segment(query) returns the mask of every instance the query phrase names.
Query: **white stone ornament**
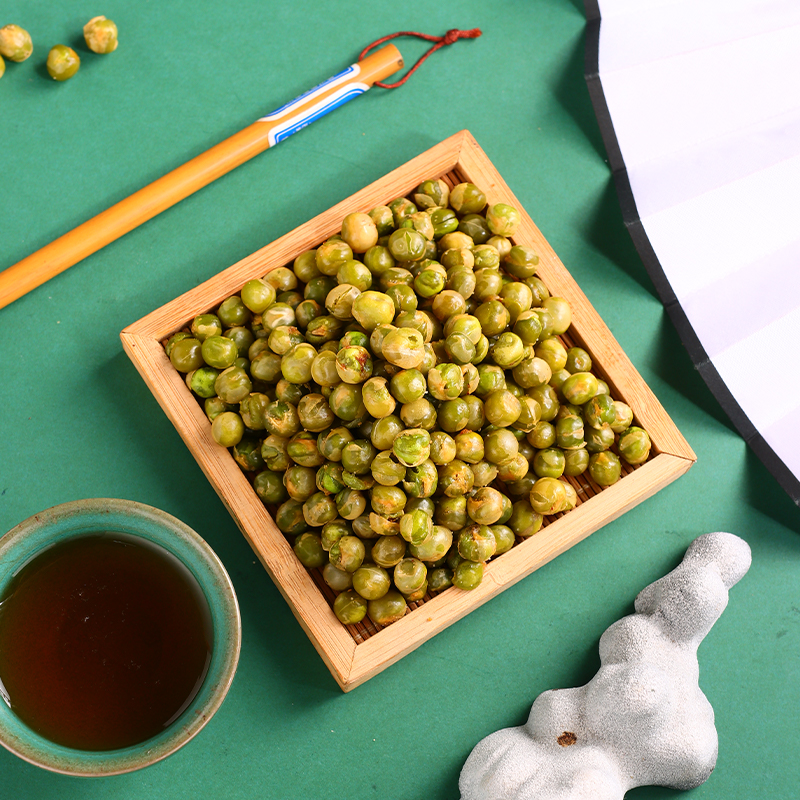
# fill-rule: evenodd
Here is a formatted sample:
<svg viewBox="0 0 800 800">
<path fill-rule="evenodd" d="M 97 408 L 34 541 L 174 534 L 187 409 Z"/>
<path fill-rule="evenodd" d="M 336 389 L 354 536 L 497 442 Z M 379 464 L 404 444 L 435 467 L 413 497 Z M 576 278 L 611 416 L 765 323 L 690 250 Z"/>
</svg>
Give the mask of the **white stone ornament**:
<svg viewBox="0 0 800 800">
<path fill-rule="evenodd" d="M 641 591 L 635 601 L 635 613 L 614 623 L 602 635 L 599 645 L 601 667 L 589 683 L 579 688 L 546 691 L 536 698 L 525 725 L 498 731 L 479 742 L 466 761 L 458 781 L 462 800 L 622 800 L 626 791 L 638 786 L 657 785 L 686 790 L 700 785 L 710 776 L 717 759 L 718 743 L 712 707 L 699 687 L 697 649 L 727 605 L 728 591 L 750 568 L 751 556 L 748 544 L 732 534 L 719 532 L 702 535 L 690 545 L 679 567 Z"/>
</svg>

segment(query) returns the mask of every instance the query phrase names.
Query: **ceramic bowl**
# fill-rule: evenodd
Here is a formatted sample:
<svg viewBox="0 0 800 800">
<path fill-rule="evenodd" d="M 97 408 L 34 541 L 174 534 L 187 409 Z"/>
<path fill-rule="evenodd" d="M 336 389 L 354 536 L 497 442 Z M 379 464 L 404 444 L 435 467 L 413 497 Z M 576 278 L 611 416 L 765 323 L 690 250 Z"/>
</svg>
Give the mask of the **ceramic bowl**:
<svg viewBox="0 0 800 800">
<path fill-rule="evenodd" d="M 0 744 L 27 761 L 51 771 L 78 776 L 107 776 L 141 769 L 169 756 L 196 736 L 220 706 L 233 680 L 240 652 L 241 628 L 238 604 L 232 583 L 219 558 L 200 536 L 179 520 L 160 510 L 134 502 L 116 499 L 89 499 L 62 504 L 39 513 L 18 525 L 0 539 L 0 597 L 15 573 L 43 549 L 61 541 L 90 533 L 115 531 L 146 539 L 168 550 L 188 568 L 201 586 L 208 604 L 213 628 L 212 656 L 206 677 L 199 691 L 185 711 L 160 734 L 137 745 L 123 749 L 99 752 L 71 749 L 45 739 L 19 720 L 5 702 L 0 702 Z"/>
</svg>

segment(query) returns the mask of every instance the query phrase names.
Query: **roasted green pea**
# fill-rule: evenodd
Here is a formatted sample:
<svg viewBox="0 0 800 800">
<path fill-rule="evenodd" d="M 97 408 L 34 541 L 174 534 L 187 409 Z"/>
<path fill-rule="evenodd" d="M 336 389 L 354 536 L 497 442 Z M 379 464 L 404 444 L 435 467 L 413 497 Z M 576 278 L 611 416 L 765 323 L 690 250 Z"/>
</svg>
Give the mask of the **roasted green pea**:
<svg viewBox="0 0 800 800">
<path fill-rule="evenodd" d="M 264 469 L 255 476 L 253 483 L 254 489 L 257 495 L 265 505 L 277 505 L 285 501 L 289 497 L 282 480 L 283 476 L 280 472 Z"/>
<path fill-rule="evenodd" d="M 305 567 L 310 569 L 322 567 L 327 560 L 327 555 L 323 549 L 321 544 L 320 537 L 312 533 L 306 532 L 300 534 L 296 539 L 293 548 L 295 554 L 300 561 Z"/>
<path fill-rule="evenodd" d="M 541 529 L 543 522 L 543 515 L 533 509 L 528 499 L 523 499 L 514 503 L 512 513 L 508 523 L 515 535 L 524 538 L 528 538 L 536 533 Z"/>
<path fill-rule="evenodd" d="M 618 446 L 619 454 L 628 464 L 637 465 L 645 462 L 649 455 L 651 448 L 651 441 L 647 432 L 642 428 L 635 426 L 631 426 L 621 433 L 619 437 Z"/>
<path fill-rule="evenodd" d="M 565 507 L 567 498 L 564 482 L 553 477 L 541 477 L 533 486 L 530 493 L 529 502 L 534 511 L 543 515 L 551 515 L 563 511 Z"/>
<path fill-rule="evenodd" d="M 290 499 L 280 505 L 276 513 L 275 521 L 278 528 L 287 536 L 294 537 L 308 529 L 308 525 L 305 520 L 302 512 L 303 506 L 302 502 Z"/>
<path fill-rule="evenodd" d="M 333 609 L 337 619 L 344 624 L 355 624 L 361 622 L 367 614 L 368 606 L 368 601 L 353 590 L 342 591 L 335 599 Z"/>
<path fill-rule="evenodd" d="M 400 592 L 395 590 L 390 589 L 384 596 L 375 600 L 368 601 L 367 612 L 371 620 L 378 625 L 385 626 L 393 623 L 401 619 L 405 614 L 408 608 L 406 600 Z"/>
</svg>

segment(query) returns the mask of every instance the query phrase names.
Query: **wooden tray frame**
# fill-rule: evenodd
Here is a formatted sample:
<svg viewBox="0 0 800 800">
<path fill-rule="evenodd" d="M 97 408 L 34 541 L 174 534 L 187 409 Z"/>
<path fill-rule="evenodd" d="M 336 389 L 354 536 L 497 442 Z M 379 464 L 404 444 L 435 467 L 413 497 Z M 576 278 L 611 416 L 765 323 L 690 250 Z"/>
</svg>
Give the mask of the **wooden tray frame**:
<svg viewBox="0 0 800 800">
<path fill-rule="evenodd" d="M 321 214 L 126 328 L 120 335 L 124 349 L 202 469 L 343 691 L 351 690 L 406 655 L 422 643 L 642 501 L 687 471 L 697 457 L 533 222 L 469 132 L 462 130 Z M 654 453 L 648 461 L 542 529 L 539 533 L 487 564 L 484 580 L 478 588 L 469 592 L 452 588 L 440 593 L 403 618 L 360 643 L 341 625 L 309 572 L 296 560 L 291 548 L 228 451 L 214 442 L 203 410 L 165 354 L 162 341 L 239 289 L 247 280 L 291 263 L 298 254 L 314 247 L 339 230 L 342 218 L 349 212 L 367 210 L 410 192 L 423 180 L 451 173 L 482 187 L 490 203 L 504 201 L 519 208 L 523 220 L 513 240 L 533 246 L 540 254 L 539 275 L 553 294 L 568 298 L 574 310 L 570 338 L 588 349 L 616 398 L 624 399 L 633 409 L 637 422 L 650 433 Z"/>
</svg>

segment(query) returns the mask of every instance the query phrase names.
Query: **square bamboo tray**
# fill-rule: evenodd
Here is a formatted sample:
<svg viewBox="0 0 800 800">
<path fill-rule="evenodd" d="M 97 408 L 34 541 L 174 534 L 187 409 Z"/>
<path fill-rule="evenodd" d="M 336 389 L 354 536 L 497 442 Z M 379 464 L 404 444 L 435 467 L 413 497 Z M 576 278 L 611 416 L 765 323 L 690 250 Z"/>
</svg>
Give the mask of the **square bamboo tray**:
<svg viewBox="0 0 800 800">
<path fill-rule="evenodd" d="M 236 522 L 341 688 L 346 692 L 369 679 L 453 623 L 688 471 L 696 456 L 540 232 L 471 135 L 464 130 L 427 151 L 323 213 L 126 328 L 121 334 L 123 347 Z M 483 188 L 490 203 L 507 202 L 521 211 L 522 222 L 512 241 L 536 247 L 540 255 L 539 275 L 552 293 L 570 300 L 574 323 L 562 338 L 567 346 L 580 345 L 592 355 L 595 373 L 607 381 L 613 396 L 630 404 L 638 424 L 649 432 L 653 445 L 649 460 L 635 468 L 624 465 L 622 480 L 602 490 L 586 475 L 571 480 L 578 493 L 579 503 L 573 510 L 547 519 L 541 531 L 487 564 L 482 585 L 469 592 L 451 588 L 410 606 L 412 610 L 400 621 L 379 630 L 368 619 L 356 626 L 342 626 L 331 610 L 333 595 L 319 576 L 305 570 L 228 451 L 214 442 L 203 410 L 165 354 L 163 344 L 168 337 L 239 290 L 248 279 L 262 276 L 271 269 L 291 264 L 295 257 L 339 232 L 342 218 L 349 212 L 365 211 L 409 193 L 423 180 L 442 176 L 451 185 L 467 180 Z"/>
</svg>

